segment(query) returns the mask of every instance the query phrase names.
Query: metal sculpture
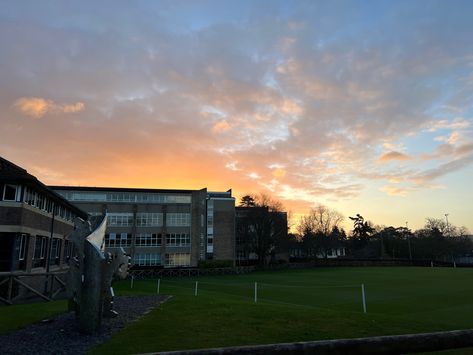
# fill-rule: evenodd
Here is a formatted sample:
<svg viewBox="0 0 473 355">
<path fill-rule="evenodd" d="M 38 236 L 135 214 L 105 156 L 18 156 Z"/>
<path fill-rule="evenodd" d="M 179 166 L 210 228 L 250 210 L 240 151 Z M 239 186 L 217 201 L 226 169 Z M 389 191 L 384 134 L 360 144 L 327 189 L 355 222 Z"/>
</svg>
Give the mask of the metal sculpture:
<svg viewBox="0 0 473 355">
<path fill-rule="evenodd" d="M 115 255 L 104 251 L 104 240 L 107 223 L 107 215 L 97 218 L 93 218 L 89 221 L 77 221 L 75 230 L 69 238 L 73 242 L 75 254 L 71 262 L 67 285 L 68 287 L 69 309 L 74 310 L 79 321 L 80 331 L 90 334 L 99 330 L 103 317 L 113 317 L 118 314 L 113 309 L 113 299 L 114 295 L 112 284 L 113 278 L 126 278 L 128 271 L 129 259 L 122 247 Z"/>
</svg>

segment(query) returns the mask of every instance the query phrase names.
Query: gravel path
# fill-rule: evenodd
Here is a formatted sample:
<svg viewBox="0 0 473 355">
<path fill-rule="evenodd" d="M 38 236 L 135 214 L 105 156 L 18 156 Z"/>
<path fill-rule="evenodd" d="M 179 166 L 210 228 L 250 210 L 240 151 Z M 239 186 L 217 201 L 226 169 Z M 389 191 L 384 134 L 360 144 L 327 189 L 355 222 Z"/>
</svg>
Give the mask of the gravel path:
<svg viewBox="0 0 473 355">
<path fill-rule="evenodd" d="M 102 320 L 102 328 L 99 333 L 92 335 L 84 335 L 79 333 L 78 326 L 74 313 L 71 312 L 63 314 L 42 322 L 34 324 L 16 331 L 0 336 L 0 354 L 4 355 L 11 354 L 84 354 L 95 345 L 99 344 L 109 339 L 113 333 L 118 331 L 125 326 L 125 324 L 138 318 L 167 300 L 170 296 L 133 296 L 129 297 L 115 297 L 114 302 L 114 309 L 120 314 L 115 318 Z"/>
</svg>

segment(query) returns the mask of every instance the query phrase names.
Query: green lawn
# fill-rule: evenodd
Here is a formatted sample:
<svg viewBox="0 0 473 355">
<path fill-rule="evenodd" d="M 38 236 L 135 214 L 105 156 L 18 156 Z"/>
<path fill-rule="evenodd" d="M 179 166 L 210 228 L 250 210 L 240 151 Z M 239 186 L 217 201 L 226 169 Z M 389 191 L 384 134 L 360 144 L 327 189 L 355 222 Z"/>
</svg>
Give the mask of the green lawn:
<svg viewBox="0 0 473 355">
<path fill-rule="evenodd" d="M 2 334 L 15 330 L 61 313 L 65 312 L 67 308 L 67 301 L 61 300 L 62 301 L 45 302 L 7 306 L 0 306 L 0 334 Z"/>
<path fill-rule="evenodd" d="M 254 344 L 411 333 L 471 328 L 473 324 L 473 269 L 433 268 L 325 268 L 229 276 L 199 278 L 198 296 L 194 296 L 195 279 L 161 279 L 161 293 L 173 295 L 172 299 L 137 322 L 132 323 L 106 343 L 94 349 L 94 354 L 111 353 L 120 354 Z M 156 280 L 136 281 L 132 290 L 129 281 L 119 283 L 114 287 L 119 295 L 156 294 Z M 368 314 L 362 312 L 361 283 L 365 285 Z M 254 282 L 258 282 L 258 304 L 254 303 Z"/>
</svg>

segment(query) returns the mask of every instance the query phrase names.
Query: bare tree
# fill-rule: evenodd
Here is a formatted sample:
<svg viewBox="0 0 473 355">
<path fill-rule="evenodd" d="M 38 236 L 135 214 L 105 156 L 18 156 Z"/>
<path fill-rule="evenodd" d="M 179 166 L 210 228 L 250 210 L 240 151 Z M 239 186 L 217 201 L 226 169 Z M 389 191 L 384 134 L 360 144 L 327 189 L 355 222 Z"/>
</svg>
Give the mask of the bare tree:
<svg viewBox="0 0 473 355">
<path fill-rule="evenodd" d="M 315 257 L 321 255 L 326 258 L 328 250 L 334 247 L 340 236 L 344 235 L 341 230 L 340 226 L 344 218 L 342 214 L 323 205 L 319 205 L 310 210 L 309 214 L 301 217 L 297 229 L 302 238 L 304 248 L 308 257 Z"/>
<path fill-rule="evenodd" d="M 345 217 L 337 211 L 329 208 L 323 205 L 319 205 L 311 209 L 308 215 L 302 216 L 299 222 L 299 226 L 297 228 L 298 232 L 302 235 L 309 233 L 309 232 L 314 234 L 321 233 L 328 236 L 332 231 L 335 227 L 339 229 Z"/>
</svg>

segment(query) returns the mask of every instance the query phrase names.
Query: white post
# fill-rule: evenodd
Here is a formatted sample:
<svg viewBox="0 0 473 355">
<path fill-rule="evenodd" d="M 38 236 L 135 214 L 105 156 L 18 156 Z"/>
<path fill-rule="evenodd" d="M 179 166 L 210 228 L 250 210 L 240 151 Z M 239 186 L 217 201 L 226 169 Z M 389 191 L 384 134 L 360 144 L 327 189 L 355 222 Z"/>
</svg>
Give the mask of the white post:
<svg viewBox="0 0 473 355">
<path fill-rule="evenodd" d="M 431 268 L 433 268 L 434 267 L 433 262 L 432 260 L 431 262 Z"/>
<path fill-rule="evenodd" d="M 364 284 L 361 285 L 362 295 L 363 311 L 365 313 L 367 313 L 366 307 L 366 303 L 365 292 Z"/>
<path fill-rule="evenodd" d="M 454 260 L 453 265 L 453 267 L 456 268 L 456 262 Z"/>
<path fill-rule="evenodd" d="M 130 288 L 133 288 L 134 281 L 134 277 L 132 274 L 131 279 L 131 284 Z"/>
<path fill-rule="evenodd" d="M 198 290 L 198 281 L 196 281 L 195 284 L 195 296 L 197 296 Z"/>
<path fill-rule="evenodd" d="M 159 296 L 160 292 L 160 279 L 158 279 L 157 284 L 157 293 Z"/>
<path fill-rule="evenodd" d="M 257 303 L 257 282 L 255 282 L 254 287 L 254 303 Z"/>
</svg>

